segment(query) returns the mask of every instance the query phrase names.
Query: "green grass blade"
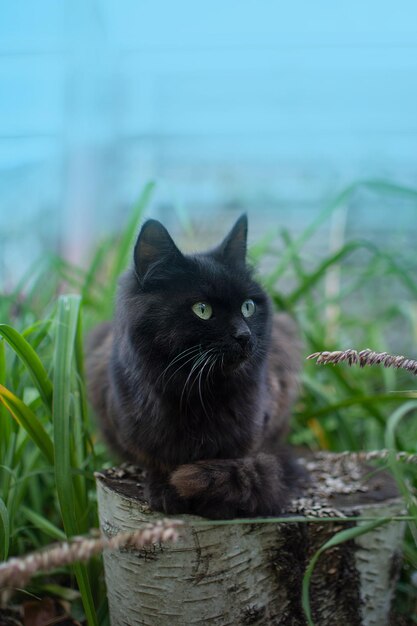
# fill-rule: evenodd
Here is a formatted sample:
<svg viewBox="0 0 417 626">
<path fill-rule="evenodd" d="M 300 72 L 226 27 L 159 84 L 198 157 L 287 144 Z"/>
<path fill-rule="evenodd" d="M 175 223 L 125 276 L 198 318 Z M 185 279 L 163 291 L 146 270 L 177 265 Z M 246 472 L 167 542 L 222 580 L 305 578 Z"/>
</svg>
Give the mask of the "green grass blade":
<svg viewBox="0 0 417 626">
<path fill-rule="evenodd" d="M 87 432 L 88 428 L 88 416 L 87 397 L 85 385 L 84 351 L 83 346 L 83 333 L 81 316 L 79 316 L 75 338 L 75 357 L 77 376 L 77 384 L 79 396 L 81 419 L 84 430 Z"/>
<path fill-rule="evenodd" d="M 8 418 L 6 409 L 1 402 L 0 405 L 0 426 L 2 434 L 2 437 L 0 441 L 0 451 L 4 452 L 3 446 L 7 446 L 9 441 L 12 430 L 9 418 Z M 6 386 L 6 365 L 5 342 L 2 340 L 0 340 L 0 385 Z"/>
<path fill-rule="evenodd" d="M 22 336 L 26 339 L 31 336 L 31 345 L 34 350 L 37 348 L 48 335 L 52 324 L 52 319 L 51 318 L 39 321 L 26 328 L 22 333 Z"/>
<path fill-rule="evenodd" d="M 10 487 L 12 480 L 15 480 L 15 473 L 11 468 L 15 467 L 17 462 L 18 462 L 19 456 L 16 452 L 17 444 L 17 432 L 10 432 L 7 442 L 7 446 L 3 452 L 1 457 L 2 463 L 0 467 L 1 471 L 0 474 L 2 479 L 1 482 L 3 497 L 6 503 L 12 489 Z M 17 424 L 11 420 L 7 410 L 1 402 L 0 405 L 7 415 L 7 422 Z M 4 433 L 4 429 L 2 427 L 2 434 Z"/>
<path fill-rule="evenodd" d="M 67 537 L 65 533 L 51 522 L 27 506 L 21 505 L 20 510 L 30 523 L 31 523 L 45 534 L 50 537 L 56 540 L 60 541 L 64 541 Z"/>
<path fill-rule="evenodd" d="M 68 587 L 54 583 L 46 583 L 36 584 L 31 583 L 34 587 L 34 592 L 40 594 L 46 595 L 48 597 L 56 597 L 67 602 L 72 603 L 80 598 L 80 593 L 77 591 Z M 101 622 L 100 621 L 100 625 L 103 626 Z"/>
<path fill-rule="evenodd" d="M 385 445 L 391 452 L 388 462 L 391 470 L 397 483 L 399 489 L 406 502 L 408 511 L 413 515 L 414 519 L 410 526 L 417 546 L 417 506 L 415 499 L 406 482 L 403 469 L 400 463 L 396 459 L 396 430 L 400 422 L 408 413 L 417 411 L 417 401 L 409 402 L 395 410 L 388 420 L 385 435 Z"/>
<path fill-rule="evenodd" d="M 292 245 L 287 247 L 281 256 L 280 262 L 273 271 L 267 278 L 266 283 L 267 287 L 272 288 L 276 282 L 284 273 L 293 256 L 299 254 L 302 248 L 306 243 L 318 229 L 335 210 L 346 202 L 356 188 L 356 185 L 351 185 L 344 190 L 326 207 L 321 211 L 317 217 L 301 234 L 297 239 L 292 242 Z"/>
<path fill-rule="evenodd" d="M 10 540 L 10 523 L 8 511 L 6 506 L 2 498 L 0 498 L 0 560 L 6 560 L 8 556 Z"/>
<path fill-rule="evenodd" d="M 4 341 L 0 339 L 0 384 L 1 384 L 5 385 L 6 381 L 6 363 L 5 348 Z"/>
<path fill-rule="evenodd" d="M 410 277 L 409 273 L 402 268 L 399 262 L 388 253 L 381 251 L 371 243 L 366 241 L 352 241 L 343 246 L 333 254 L 328 257 L 321 262 L 316 270 L 302 278 L 299 285 L 287 298 L 288 306 L 293 306 L 301 297 L 309 293 L 313 287 L 315 287 L 320 280 L 325 277 L 328 270 L 334 265 L 338 265 L 347 256 L 358 250 L 363 249 L 368 251 L 375 257 L 383 260 L 389 271 L 397 276 L 414 297 L 417 297 L 417 283 Z M 294 260 L 298 260 L 297 255 Z"/>
<path fill-rule="evenodd" d="M 417 391 L 407 391 L 409 392 L 384 393 L 373 395 L 367 394 L 350 397 L 333 404 L 318 409 L 314 409 L 311 413 L 307 412 L 304 415 L 305 419 L 316 417 L 317 418 L 332 414 L 341 409 L 347 408 L 355 405 L 362 406 L 366 408 L 372 407 L 374 404 L 385 403 L 393 401 L 402 401 L 417 397 Z M 385 424 L 385 420 L 383 417 L 377 418 L 382 424 Z"/>
<path fill-rule="evenodd" d="M 131 253 L 138 234 L 139 225 L 143 217 L 144 212 L 149 202 L 155 186 L 154 182 L 149 182 L 145 187 L 138 200 L 132 210 L 132 214 L 127 226 L 124 231 L 122 238 L 118 246 L 117 254 L 112 269 L 110 279 L 110 287 L 113 293 L 121 272 L 125 270 L 129 263 Z"/>
<path fill-rule="evenodd" d="M 91 293 L 97 281 L 97 275 L 104 264 L 114 244 L 113 240 L 105 240 L 98 248 L 91 262 L 85 277 L 81 292 L 83 303 L 92 301 L 93 300 Z"/>
<path fill-rule="evenodd" d="M 387 193 L 401 195 L 417 201 L 417 190 L 399 185 L 377 180 L 365 180 L 355 182 L 343 190 L 328 206 L 324 208 L 312 222 L 290 246 L 286 248 L 282 255 L 279 263 L 273 271 L 267 278 L 266 283 L 267 287 L 272 288 L 280 277 L 284 274 L 291 259 L 295 255 L 299 254 L 303 247 L 319 228 L 331 215 L 336 209 L 342 206 L 360 189 L 365 189 L 379 193 Z"/>
<path fill-rule="evenodd" d="M 58 316 L 57 333 L 54 354 L 54 389 L 53 412 L 55 455 L 55 472 L 57 492 L 65 531 L 68 537 L 79 534 L 81 526 L 76 499 L 72 474 L 71 457 L 70 411 L 71 399 L 71 383 L 72 377 L 75 341 L 80 310 L 80 296 L 61 296 L 58 303 Z M 91 587 L 86 566 L 82 564 L 75 564 L 74 569 L 88 622 L 92 626 L 98 625 L 93 599 Z"/>
<path fill-rule="evenodd" d="M 386 193 L 403 196 L 411 199 L 417 201 L 417 189 L 403 185 L 398 184 L 383 180 L 373 179 L 369 180 L 359 181 L 351 186 L 355 189 L 362 187 L 380 193 Z"/>
<path fill-rule="evenodd" d="M 309 626 L 315 626 L 312 616 L 310 604 L 309 590 L 312 575 L 317 561 L 324 551 L 365 534 L 382 525 L 390 521 L 390 518 L 382 518 L 371 522 L 364 523 L 358 522 L 357 526 L 338 532 L 317 551 L 312 558 L 307 568 L 303 578 L 302 587 L 302 605 Z"/>
<path fill-rule="evenodd" d="M 52 408 L 52 384 L 44 367 L 38 356 L 32 347 L 20 333 L 10 326 L 6 324 L 0 324 L 0 333 L 14 351 L 23 362 L 27 368 L 33 382 L 38 389 L 42 399 L 50 412 Z"/>
<path fill-rule="evenodd" d="M 31 411 L 27 405 L 5 387 L 0 384 L 0 401 L 18 423 L 27 433 L 44 455 L 51 465 L 54 461 L 54 451 L 51 439 L 40 422 L 35 414 Z"/>
<path fill-rule="evenodd" d="M 300 298 L 302 296 L 311 291 L 322 278 L 324 278 L 329 268 L 340 263 L 346 256 L 359 249 L 368 246 L 362 242 L 351 242 L 346 244 L 335 253 L 331 255 L 319 264 L 319 267 L 313 272 L 305 276 L 301 281 L 299 286 L 286 298 L 290 305 L 294 305 Z"/>
<path fill-rule="evenodd" d="M 387 423 L 386 433 L 385 438 L 385 443 L 387 448 L 392 450 L 396 450 L 395 439 L 395 431 L 399 423 L 406 415 L 409 411 L 417 410 L 417 402 L 409 402 L 396 410 L 390 417 Z"/>
<path fill-rule="evenodd" d="M 72 365 L 74 350 L 74 344 L 80 304 L 80 296 L 63 296 L 59 299 L 58 310 L 58 320 L 54 354 L 54 390 L 53 413 L 55 454 L 55 467 L 56 485 L 64 526 L 68 536 L 78 533 L 78 525 L 75 513 L 75 498 L 72 478 L 71 453 L 70 414 Z"/>
<path fill-rule="evenodd" d="M 378 251 L 379 256 L 386 261 L 387 267 L 393 274 L 397 276 L 411 294 L 417 299 L 417 284 L 413 278 L 411 273 L 405 270 L 393 256 L 386 252 Z"/>
<path fill-rule="evenodd" d="M 251 264 L 256 265 L 267 252 L 271 249 L 271 245 L 277 235 L 276 229 L 269 232 L 261 239 L 255 243 L 250 246 L 248 250 L 248 257 Z"/>
<path fill-rule="evenodd" d="M 307 274 L 304 269 L 301 256 L 294 254 L 291 259 L 291 263 L 296 277 L 300 284 L 305 283 Z M 310 316 L 315 306 L 314 296 L 312 289 L 308 289 L 305 295 L 306 306 Z M 281 236 L 286 247 L 289 247 L 293 245 L 293 239 L 286 229 L 282 229 Z M 286 299 L 286 303 L 289 310 L 293 309 L 293 301 L 290 294 Z"/>
</svg>

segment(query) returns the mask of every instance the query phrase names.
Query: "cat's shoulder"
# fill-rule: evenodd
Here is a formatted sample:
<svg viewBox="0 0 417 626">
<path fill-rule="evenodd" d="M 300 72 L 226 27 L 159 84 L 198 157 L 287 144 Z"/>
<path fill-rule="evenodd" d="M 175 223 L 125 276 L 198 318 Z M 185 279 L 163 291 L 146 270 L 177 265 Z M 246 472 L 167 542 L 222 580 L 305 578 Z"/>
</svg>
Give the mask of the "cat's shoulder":
<svg viewBox="0 0 417 626">
<path fill-rule="evenodd" d="M 88 334 L 86 344 L 86 351 L 88 356 L 89 356 L 98 351 L 101 353 L 110 353 L 113 339 L 113 328 L 111 322 L 103 322 L 97 326 Z"/>
<path fill-rule="evenodd" d="M 289 372 L 299 372 L 301 361 L 302 344 L 299 327 L 295 319 L 287 313 L 283 312 L 274 313 L 273 318 L 270 351 L 270 365 L 274 371 L 283 369 Z"/>
<path fill-rule="evenodd" d="M 272 333 L 273 338 L 280 338 L 284 336 L 296 340 L 299 338 L 299 328 L 297 323 L 295 319 L 289 314 L 285 312 L 277 312 L 273 314 Z"/>
</svg>

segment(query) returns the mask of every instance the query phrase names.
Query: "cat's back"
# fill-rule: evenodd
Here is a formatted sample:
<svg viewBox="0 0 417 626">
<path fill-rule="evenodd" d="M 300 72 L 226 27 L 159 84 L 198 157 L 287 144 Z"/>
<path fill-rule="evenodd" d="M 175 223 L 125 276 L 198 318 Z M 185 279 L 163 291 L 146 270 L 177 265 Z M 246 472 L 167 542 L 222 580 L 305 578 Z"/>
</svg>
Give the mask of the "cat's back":
<svg viewBox="0 0 417 626">
<path fill-rule="evenodd" d="M 268 362 L 267 383 L 268 390 L 267 403 L 265 410 L 267 422 L 265 437 L 273 445 L 287 434 L 290 418 L 292 405 L 297 397 L 299 385 L 299 374 L 301 367 L 301 356 L 302 344 L 296 322 L 287 313 L 274 313 Z"/>
<path fill-rule="evenodd" d="M 112 349 L 113 335 L 112 324 L 109 322 L 104 322 L 92 330 L 87 339 L 86 348 L 86 370 L 88 385 L 88 395 L 91 403 L 101 419 L 105 418 L 107 411 L 107 396 L 106 391 L 109 387 L 108 372 L 109 363 Z"/>
</svg>

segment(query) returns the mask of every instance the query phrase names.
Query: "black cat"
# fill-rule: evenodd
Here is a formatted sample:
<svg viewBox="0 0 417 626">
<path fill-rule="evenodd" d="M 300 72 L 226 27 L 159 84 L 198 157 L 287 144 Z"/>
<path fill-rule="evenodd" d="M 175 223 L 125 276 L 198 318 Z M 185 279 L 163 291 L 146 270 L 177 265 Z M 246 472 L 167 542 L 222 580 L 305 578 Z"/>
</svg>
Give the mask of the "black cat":
<svg viewBox="0 0 417 626">
<path fill-rule="evenodd" d="M 287 430 L 291 405 L 296 393 L 300 354 L 300 345 L 293 321 L 285 314 L 273 315 L 269 298 L 253 277 L 246 263 L 247 217 L 242 215 L 220 246 L 208 252 L 185 256 L 181 253 L 162 224 L 151 219 L 143 225 L 135 247 L 133 267 L 121 277 L 114 322 L 100 326 L 94 331 L 87 361 L 89 393 L 107 441 L 121 459 L 146 467 L 148 496 L 152 507 L 167 513 L 194 513 L 213 518 L 268 515 L 278 514 L 284 505 L 292 479 L 293 464 L 280 443 Z"/>
</svg>

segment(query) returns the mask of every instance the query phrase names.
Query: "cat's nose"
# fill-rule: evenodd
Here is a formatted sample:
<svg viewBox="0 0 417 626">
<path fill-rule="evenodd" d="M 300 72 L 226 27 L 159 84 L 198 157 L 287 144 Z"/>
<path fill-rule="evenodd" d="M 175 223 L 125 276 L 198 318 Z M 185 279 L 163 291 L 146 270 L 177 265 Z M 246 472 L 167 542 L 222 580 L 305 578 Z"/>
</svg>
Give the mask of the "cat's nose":
<svg viewBox="0 0 417 626">
<path fill-rule="evenodd" d="M 240 326 L 235 328 L 232 333 L 232 337 L 237 341 L 242 348 L 248 347 L 247 346 L 251 337 L 251 333 L 248 327 L 246 325 L 244 326 Z"/>
</svg>

